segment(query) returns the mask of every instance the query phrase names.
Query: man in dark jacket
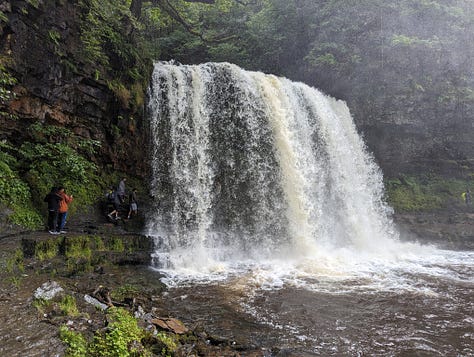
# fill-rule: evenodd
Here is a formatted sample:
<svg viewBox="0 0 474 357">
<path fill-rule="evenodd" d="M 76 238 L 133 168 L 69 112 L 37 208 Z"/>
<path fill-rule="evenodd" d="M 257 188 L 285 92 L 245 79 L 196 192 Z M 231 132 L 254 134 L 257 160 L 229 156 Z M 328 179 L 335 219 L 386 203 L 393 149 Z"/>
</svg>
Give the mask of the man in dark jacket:
<svg viewBox="0 0 474 357">
<path fill-rule="evenodd" d="M 56 231 L 57 225 L 59 205 L 62 198 L 58 193 L 58 187 L 53 187 L 50 192 L 45 196 L 44 200 L 48 205 L 48 225 L 49 233 L 54 234 L 60 233 Z"/>
</svg>

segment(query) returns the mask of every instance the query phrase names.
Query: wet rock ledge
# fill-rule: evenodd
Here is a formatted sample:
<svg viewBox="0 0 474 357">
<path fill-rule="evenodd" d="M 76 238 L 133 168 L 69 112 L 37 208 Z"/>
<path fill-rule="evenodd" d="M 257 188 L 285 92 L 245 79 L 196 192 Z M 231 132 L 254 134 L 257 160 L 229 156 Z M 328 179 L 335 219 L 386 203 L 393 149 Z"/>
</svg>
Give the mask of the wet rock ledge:
<svg viewBox="0 0 474 357">
<path fill-rule="evenodd" d="M 218 337 L 205 331 L 199 323 L 185 325 L 167 310 L 168 305 L 166 287 L 160 280 L 161 275 L 149 267 L 153 242 L 148 237 L 124 232 L 112 227 L 108 230 L 103 228 L 96 231 L 84 233 L 74 232 L 62 235 L 51 235 L 45 232 L 24 233 L 0 237 L 0 331 L 0 353 L 9 356 L 120 356 L 279 356 L 279 351 L 270 351 Z"/>
<path fill-rule="evenodd" d="M 87 267 L 93 267 L 97 268 L 104 264 L 121 265 L 149 265 L 153 245 L 152 240 L 145 236 L 134 234 L 107 235 L 91 234 L 93 235 L 83 234 L 49 235 L 43 234 L 42 235 L 26 236 L 21 239 L 21 246 L 24 258 L 35 258 L 41 261 L 57 258 L 61 258 L 56 261 L 60 266 L 62 261 L 68 265 L 83 266 L 84 272 L 88 272 Z"/>
</svg>

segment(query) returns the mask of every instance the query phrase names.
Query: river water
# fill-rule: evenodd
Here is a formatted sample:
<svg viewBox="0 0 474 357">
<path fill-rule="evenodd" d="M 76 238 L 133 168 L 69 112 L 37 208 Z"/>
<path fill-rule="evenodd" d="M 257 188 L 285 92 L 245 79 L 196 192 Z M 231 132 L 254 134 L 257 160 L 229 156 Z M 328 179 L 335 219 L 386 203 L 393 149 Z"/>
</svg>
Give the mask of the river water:
<svg viewBox="0 0 474 357">
<path fill-rule="evenodd" d="M 185 322 L 201 325 L 215 334 L 235 341 L 235 345 L 263 347 L 268 355 L 368 355 L 392 356 L 473 355 L 474 329 L 473 303 L 474 253 L 467 251 L 448 251 L 405 241 L 391 219 L 392 209 L 385 203 L 382 175 L 357 131 L 346 104 L 305 85 L 258 72 L 249 72 L 227 63 L 211 63 L 191 67 L 157 62 L 151 83 L 149 107 L 151 136 L 154 147 L 152 188 L 155 204 L 146 229 L 157 245 L 153 257 L 153 268 L 165 275 L 162 281 L 168 285 L 168 309 Z"/>
<path fill-rule="evenodd" d="M 431 256 L 412 257 L 401 261 L 368 263 L 368 268 L 361 268 L 357 271 L 343 272 L 314 271 L 303 273 L 282 263 L 277 274 L 274 265 L 264 263 L 257 265 L 242 266 L 232 274 L 217 273 L 197 276 L 168 272 L 164 280 L 170 287 L 167 302 L 169 310 L 189 324 L 202 326 L 216 335 L 235 341 L 238 345 L 251 346 L 267 349 L 268 356 L 277 355 L 276 351 L 283 351 L 292 356 L 328 355 L 367 356 L 474 356 L 474 345 L 473 252 L 452 252 L 433 249 Z"/>
</svg>

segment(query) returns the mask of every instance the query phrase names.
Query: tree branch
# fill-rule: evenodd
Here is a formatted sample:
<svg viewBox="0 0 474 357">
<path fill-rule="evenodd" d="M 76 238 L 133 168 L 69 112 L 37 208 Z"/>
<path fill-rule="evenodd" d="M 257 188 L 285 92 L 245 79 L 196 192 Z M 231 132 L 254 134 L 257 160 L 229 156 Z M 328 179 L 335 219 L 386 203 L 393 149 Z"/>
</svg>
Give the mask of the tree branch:
<svg viewBox="0 0 474 357">
<path fill-rule="evenodd" d="M 199 37 L 203 42 L 212 43 L 217 43 L 226 41 L 236 37 L 235 35 L 221 35 L 214 38 L 205 38 L 203 34 L 195 29 L 179 12 L 173 5 L 169 0 L 152 0 L 153 3 L 159 7 L 165 12 L 173 19 L 179 23 L 184 27 L 186 31 L 195 36 Z M 140 18 L 143 0 L 132 0 L 131 4 L 130 9 L 132 13 L 136 18 Z M 215 4 L 215 0 L 182 0 L 189 3 Z M 233 0 L 237 3 L 243 5 L 249 5 L 245 1 L 239 0 Z"/>
</svg>

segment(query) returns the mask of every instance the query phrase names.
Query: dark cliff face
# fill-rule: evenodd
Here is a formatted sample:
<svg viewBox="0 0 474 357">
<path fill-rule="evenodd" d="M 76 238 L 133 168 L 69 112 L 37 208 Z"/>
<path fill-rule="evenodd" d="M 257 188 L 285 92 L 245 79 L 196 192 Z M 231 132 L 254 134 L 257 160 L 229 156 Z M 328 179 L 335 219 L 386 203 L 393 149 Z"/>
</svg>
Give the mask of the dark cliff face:
<svg viewBox="0 0 474 357">
<path fill-rule="evenodd" d="M 82 1 L 47 0 L 29 1 L 0 1 L 0 9 L 9 20 L 0 23 L 0 40 L 2 60 L 19 82 L 13 89 L 17 97 L 8 105 L 11 112 L 19 117 L 16 121 L 1 116 L 0 138 L 7 138 L 19 144 L 27 134 L 25 128 L 33 122 L 64 126 L 82 137 L 97 140 L 102 144 L 98 153 L 92 158 L 102 168 L 142 176 L 147 174 L 147 137 L 143 105 L 131 108 L 112 91 L 107 83 L 115 79 L 103 73 L 97 76 L 96 68 L 85 60 L 82 54 L 81 23 L 85 13 Z M 393 68 L 387 67 L 385 76 L 394 76 L 383 79 L 372 76 L 368 66 L 354 71 L 350 76 L 338 78 L 331 72 L 305 72 L 303 64 L 292 76 L 289 69 L 284 74 L 320 88 L 329 94 L 347 101 L 360 131 L 386 176 L 393 177 L 402 174 L 434 173 L 449 177 L 469 177 L 474 171 L 474 110 L 467 100 L 462 101 L 447 88 L 446 94 L 452 97 L 448 105 L 440 103 L 440 87 L 432 92 L 427 83 L 422 90 L 410 90 L 409 76 L 402 75 L 406 54 L 395 49 L 390 58 Z M 446 55 L 445 73 L 430 79 L 433 86 L 444 81 L 456 83 L 449 77 L 460 59 Z M 432 70 L 436 74 L 439 59 L 420 55 L 421 67 L 414 67 L 412 71 Z M 364 46 L 374 46 L 369 40 Z M 381 95 L 385 88 L 387 95 Z"/>
<path fill-rule="evenodd" d="M 98 78 L 94 68 L 80 57 L 82 48 L 80 23 L 81 9 L 77 1 L 49 1 L 45 0 L 33 5 L 27 1 L 0 1 L 0 9 L 9 19 L 1 24 L 0 43 L 5 66 L 17 80 L 17 84 L 12 89 L 15 96 L 8 104 L 7 111 L 15 115 L 17 119 L 12 119 L 7 116 L 0 116 L 0 138 L 8 138 L 12 143 L 20 144 L 28 135 L 26 129 L 31 123 L 38 122 L 47 125 L 64 126 L 80 137 L 99 141 L 101 145 L 97 153 L 91 158 L 98 166 L 107 171 L 119 171 L 135 176 L 144 177 L 147 173 L 145 126 L 143 119 L 143 108 L 129 109 L 107 86 L 108 77 Z"/>
<path fill-rule="evenodd" d="M 435 113 L 426 108 L 426 112 L 410 113 L 405 113 L 406 105 L 413 108 L 421 104 L 410 103 L 399 103 L 399 107 L 392 107 L 394 113 L 377 120 L 370 120 L 371 116 L 381 111 L 369 113 L 365 107 L 359 103 L 353 103 L 351 107 L 356 123 L 366 142 L 369 149 L 374 155 L 386 176 L 395 177 L 401 174 L 415 175 L 424 174 L 435 174 L 439 176 L 467 179 L 474 171 L 474 126 L 473 117 L 462 113 L 450 113 L 446 111 Z"/>
</svg>

